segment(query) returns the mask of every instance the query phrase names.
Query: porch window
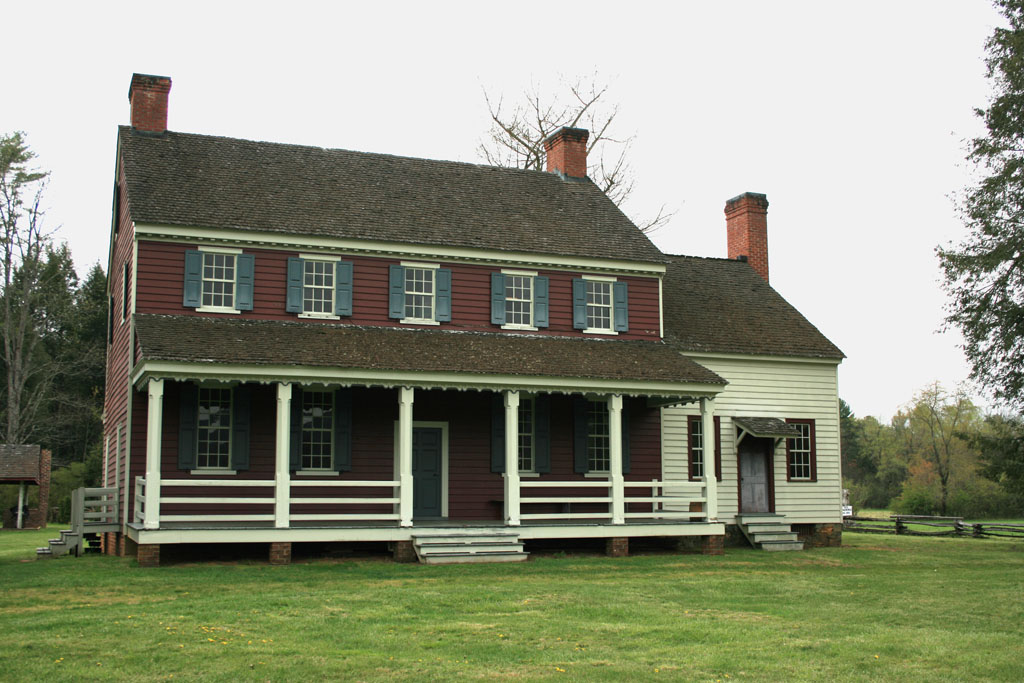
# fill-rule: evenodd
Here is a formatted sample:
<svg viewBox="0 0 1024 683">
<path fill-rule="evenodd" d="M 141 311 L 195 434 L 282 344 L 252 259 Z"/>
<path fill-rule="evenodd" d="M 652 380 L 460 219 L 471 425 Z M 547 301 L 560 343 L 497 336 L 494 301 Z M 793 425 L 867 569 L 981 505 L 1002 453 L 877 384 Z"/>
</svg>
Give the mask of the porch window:
<svg viewBox="0 0 1024 683">
<path fill-rule="evenodd" d="M 786 439 L 787 471 L 787 481 L 816 481 L 816 463 L 815 430 L 814 420 L 806 420 L 788 419 L 787 423 L 794 425 L 802 432 L 799 436 Z"/>
<path fill-rule="evenodd" d="M 700 415 L 690 415 L 688 419 L 688 449 L 689 477 L 690 481 L 702 479 L 705 475 L 705 469 L 703 421 Z M 715 460 L 715 478 L 721 482 L 721 445 L 722 441 L 721 436 L 720 416 L 714 416 L 713 420 L 716 439 L 714 448 Z"/>
<path fill-rule="evenodd" d="M 588 401 L 587 422 L 587 446 L 588 472 L 608 472 L 610 468 L 610 444 L 608 406 L 605 402 Z"/>
<path fill-rule="evenodd" d="M 302 391 L 302 442 L 301 469 L 306 470 L 333 470 L 334 400 L 334 392 Z"/>
<path fill-rule="evenodd" d="M 198 399 L 197 444 L 196 456 L 199 469 L 228 469 L 230 465 L 231 441 L 231 388 L 200 388 Z"/>
<path fill-rule="evenodd" d="M 520 472 L 535 472 L 534 451 L 534 413 L 533 398 L 521 398 L 518 407 L 518 468 Z"/>
</svg>

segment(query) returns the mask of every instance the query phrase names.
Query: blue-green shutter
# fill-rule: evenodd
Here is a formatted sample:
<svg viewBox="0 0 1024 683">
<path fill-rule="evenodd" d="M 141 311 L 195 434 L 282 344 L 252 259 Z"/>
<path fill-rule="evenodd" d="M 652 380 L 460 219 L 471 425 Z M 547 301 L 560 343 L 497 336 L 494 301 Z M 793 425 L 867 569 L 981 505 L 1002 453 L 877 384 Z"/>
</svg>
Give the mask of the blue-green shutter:
<svg viewBox="0 0 1024 683">
<path fill-rule="evenodd" d="M 202 253 L 196 250 L 185 251 L 184 293 L 183 296 L 183 306 L 196 308 L 201 305 L 202 283 L 202 269 L 203 257 Z"/>
<path fill-rule="evenodd" d="M 286 311 L 292 313 L 301 313 L 303 308 L 303 289 L 304 263 L 303 259 L 296 257 L 289 257 L 287 268 Z"/>
<path fill-rule="evenodd" d="M 615 282 L 613 285 L 614 330 L 620 332 L 624 332 L 628 331 L 628 291 L 626 282 Z"/>
<path fill-rule="evenodd" d="M 405 316 L 405 271 L 403 266 L 395 264 L 390 266 L 389 275 L 389 317 L 395 319 L 403 319 Z"/>
<path fill-rule="evenodd" d="M 236 258 L 236 286 L 235 309 L 241 311 L 249 311 L 253 309 L 254 299 L 254 255 L 250 254 L 238 254 Z"/>
<path fill-rule="evenodd" d="M 242 385 L 233 388 L 232 405 L 232 435 L 230 461 L 232 470 L 240 471 L 249 469 L 251 406 L 251 393 L 249 387 Z"/>
<path fill-rule="evenodd" d="M 301 469 L 302 422 L 302 391 L 297 386 L 293 385 L 291 400 L 291 414 L 289 439 L 290 471 L 296 471 Z"/>
<path fill-rule="evenodd" d="M 550 473 L 551 469 L 550 407 L 550 395 L 544 394 L 535 396 L 534 403 L 534 464 L 536 473 Z"/>
<path fill-rule="evenodd" d="M 352 410 L 352 389 L 338 389 L 334 395 L 334 470 L 340 472 L 347 472 L 352 470 L 352 431 L 353 427 Z"/>
<path fill-rule="evenodd" d="M 497 473 L 505 473 L 505 425 L 503 392 L 493 392 L 492 397 L 491 422 L 491 471 Z"/>
<path fill-rule="evenodd" d="M 452 299 L 451 295 L 452 277 L 452 270 L 445 268 L 438 268 L 435 272 L 435 289 L 436 293 L 435 304 L 435 312 L 434 319 L 439 322 L 450 322 L 452 314 Z"/>
<path fill-rule="evenodd" d="M 622 471 L 624 475 L 630 473 L 631 462 L 630 453 L 630 420 L 629 399 L 623 396 L 623 404 L 621 414 L 621 433 L 622 463 Z"/>
<path fill-rule="evenodd" d="M 572 281 L 573 307 L 573 327 L 576 329 L 586 329 L 587 325 L 587 302 L 586 281 L 575 277 Z"/>
<path fill-rule="evenodd" d="M 544 328 L 549 326 L 549 279 L 545 276 L 538 276 L 533 278 L 534 284 L 534 326 L 540 328 Z"/>
<path fill-rule="evenodd" d="M 579 473 L 585 473 L 589 471 L 589 462 L 587 450 L 588 419 L 587 421 L 588 402 L 585 398 L 577 397 L 573 399 L 573 432 L 574 454 L 574 472 Z"/>
<path fill-rule="evenodd" d="M 353 262 L 340 261 L 336 264 L 335 295 L 335 315 L 342 316 L 351 316 L 353 304 Z"/>
<path fill-rule="evenodd" d="M 180 384 L 179 405 L 178 460 L 178 468 L 184 470 L 196 469 L 197 422 L 198 414 L 198 387 L 191 383 Z"/>
<path fill-rule="evenodd" d="M 491 323 L 497 325 L 504 325 L 506 321 L 505 296 L 505 275 L 501 273 L 491 273 Z"/>
</svg>

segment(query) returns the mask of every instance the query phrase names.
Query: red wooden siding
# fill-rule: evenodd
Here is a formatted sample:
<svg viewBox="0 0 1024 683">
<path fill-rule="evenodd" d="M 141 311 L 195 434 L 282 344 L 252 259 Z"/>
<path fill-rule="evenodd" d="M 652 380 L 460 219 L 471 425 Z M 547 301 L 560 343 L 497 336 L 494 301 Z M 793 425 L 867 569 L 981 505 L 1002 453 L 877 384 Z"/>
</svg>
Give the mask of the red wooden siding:
<svg viewBox="0 0 1024 683">
<path fill-rule="evenodd" d="M 414 402 L 414 422 L 446 422 L 448 426 L 449 518 L 459 520 L 494 520 L 502 518 L 503 484 L 502 475 L 490 471 L 490 394 L 486 392 L 416 391 Z M 353 403 L 353 469 L 340 475 L 340 479 L 365 480 L 392 480 L 395 475 L 394 435 L 397 416 L 397 390 L 356 388 Z M 251 385 L 252 403 L 250 468 L 226 479 L 266 480 L 271 487 L 274 479 L 274 445 L 276 390 L 273 386 Z M 627 481 L 648 481 L 661 478 L 659 410 L 645 407 L 640 400 L 626 400 L 630 416 L 631 472 L 625 476 Z M 539 479 L 585 480 L 585 476 L 573 472 L 572 397 L 556 395 L 551 399 L 551 473 Z M 180 383 L 169 381 L 165 383 L 162 446 L 162 477 L 166 479 L 188 479 L 193 475 L 177 468 L 178 409 Z M 294 492 L 299 497 L 327 497 L 338 495 L 355 497 L 390 496 L 390 489 L 339 489 L 307 487 Z M 175 488 L 174 496 L 273 496 L 268 489 Z M 391 512 L 391 506 L 333 506 L 318 504 L 293 504 L 292 513 Z M 145 444 L 147 395 L 136 391 L 133 415 L 135 443 Z M 530 495 L 605 496 L 603 489 L 535 489 Z M 215 506 L 167 505 L 163 511 L 196 514 L 215 511 Z M 145 474 L 145 448 L 135 448 L 132 460 L 132 477 Z M 272 505 L 230 506 L 233 512 L 252 514 L 271 514 Z M 524 507 L 524 512 L 557 512 L 558 505 Z M 626 494 L 649 495 L 637 488 Z M 339 476 L 327 476 L 326 480 L 337 480 Z M 606 504 L 594 510 L 607 510 Z M 575 511 L 588 511 L 576 505 Z"/>
<path fill-rule="evenodd" d="M 184 252 L 197 247 L 188 244 L 139 241 L 138 312 L 168 314 L 193 314 L 196 310 L 182 306 Z M 442 323 L 439 329 L 488 331 L 500 330 L 490 320 L 490 274 L 500 270 L 499 266 L 440 263 L 452 271 L 452 323 Z M 400 325 L 388 317 L 388 296 L 389 266 L 399 260 L 338 254 L 354 264 L 353 315 L 338 321 L 325 321 L 325 324 Z M 299 316 L 285 312 L 287 258 L 299 252 L 263 249 L 246 249 L 245 253 L 255 254 L 254 310 L 237 315 L 244 318 L 296 320 Z M 657 339 L 659 335 L 659 281 L 657 277 L 619 276 L 619 280 L 629 282 L 629 332 L 620 334 L 618 338 L 641 339 Z M 549 277 L 550 326 L 532 334 L 583 335 L 573 328 L 571 281 L 583 273 L 540 270 L 537 274 Z"/>
<path fill-rule="evenodd" d="M 127 192 L 123 177 L 123 170 L 119 162 L 116 180 L 120 199 L 114 207 L 112 221 L 117 227 L 116 234 L 112 236 L 113 246 L 108 267 L 108 293 L 113 303 L 107 314 L 113 318 L 108 323 L 108 331 L 112 328 L 112 334 L 108 341 L 106 363 L 106 379 L 104 399 L 104 443 L 109 443 L 110 448 L 106 471 L 107 482 L 113 487 L 115 481 L 120 481 L 121 488 L 119 500 L 125 501 L 124 494 L 126 455 L 130 450 L 130 430 L 127 422 L 128 402 L 130 394 L 129 363 L 129 342 L 130 316 L 122 323 L 121 316 L 124 291 L 131 292 L 131 282 L 124 288 L 125 263 L 130 276 L 133 253 L 133 225 L 128 210 Z M 122 437 L 118 453 L 117 429 L 122 428 Z M 122 519 L 123 512 L 119 512 L 118 519 Z"/>
</svg>

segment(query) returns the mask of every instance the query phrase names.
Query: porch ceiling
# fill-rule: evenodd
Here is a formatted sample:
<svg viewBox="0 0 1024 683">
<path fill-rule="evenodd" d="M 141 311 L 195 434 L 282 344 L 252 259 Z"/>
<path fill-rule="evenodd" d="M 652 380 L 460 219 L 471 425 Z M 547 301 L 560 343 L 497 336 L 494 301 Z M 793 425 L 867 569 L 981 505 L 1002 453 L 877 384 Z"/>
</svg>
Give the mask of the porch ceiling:
<svg viewBox="0 0 1024 683">
<path fill-rule="evenodd" d="M 660 342 L 583 339 L 547 336 L 476 333 L 312 323 L 139 314 L 134 320 L 142 357 L 133 377 L 138 382 L 148 377 L 248 379 L 258 381 L 340 382 L 349 384 L 429 386 L 478 389 L 517 388 L 564 391 L 617 391 L 633 395 L 668 396 L 711 396 L 721 391 L 726 382 L 714 373 Z"/>
</svg>

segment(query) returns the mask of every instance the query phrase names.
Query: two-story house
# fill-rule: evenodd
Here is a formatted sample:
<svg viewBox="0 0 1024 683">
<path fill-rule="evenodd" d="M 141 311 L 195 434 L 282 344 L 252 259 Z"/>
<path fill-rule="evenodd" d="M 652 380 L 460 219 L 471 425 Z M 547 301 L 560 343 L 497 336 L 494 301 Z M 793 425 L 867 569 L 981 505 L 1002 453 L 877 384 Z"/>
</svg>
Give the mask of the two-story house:
<svg viewBox="0 0 1024 683">
<path fill-rule="evenodd" d="M 388 541 L 400 560 L 523 559 L 522 544 L 533 539 L 606 538 L 610 554 L 625 553 L 631 536 L 694 537 L 709 552 L 720 550 L 725 530 L 714 469 L 715 398 L 728 388 L 726 380 L 678 332 L 707 319 L 672 307 L 674 272 L 688 279 L 690 260 L 663 255 L 586 176 L 586 130 L 565 128 L 548 139 L 548 173 L 179 133 L 166 130 L 170 78 L 134 74 L 130 87 L 131 125 L 119 128 L 110 263 L 110 321 L 105 415 L 106 485 L 119 488 L 123 531 L 106 537 L 108 552 L 137 552 L 140 564 L 158 564 L 161 545 L 188 543 L 268 543 L 273 562 L 288 562 L 293 542 Z M 695 424 L 705 433 L 706 471 L 678 476 L 679 442 L 691 439 Z M 818 454 L 819 471 L 839 472 L 836 453 Z M 835 523 L 835 512 L 809 522 Z M 733 260 L 727 269 L 753 270 Z M 764 297 L 779 297 L 763 282 Z"/>
</svg>

